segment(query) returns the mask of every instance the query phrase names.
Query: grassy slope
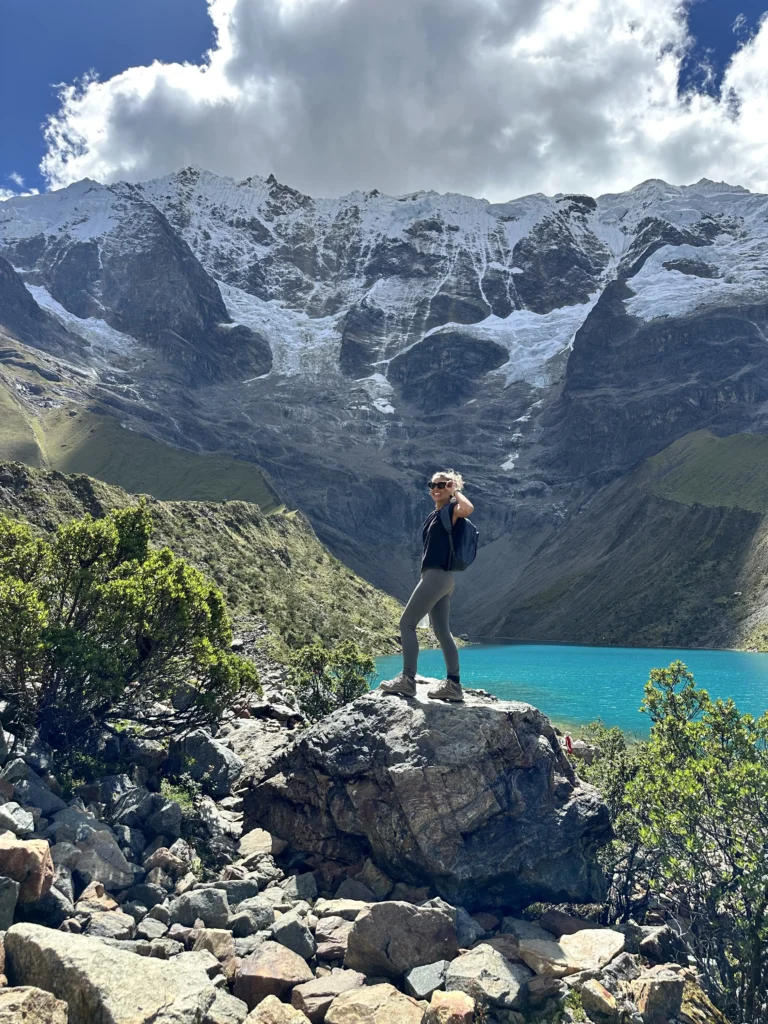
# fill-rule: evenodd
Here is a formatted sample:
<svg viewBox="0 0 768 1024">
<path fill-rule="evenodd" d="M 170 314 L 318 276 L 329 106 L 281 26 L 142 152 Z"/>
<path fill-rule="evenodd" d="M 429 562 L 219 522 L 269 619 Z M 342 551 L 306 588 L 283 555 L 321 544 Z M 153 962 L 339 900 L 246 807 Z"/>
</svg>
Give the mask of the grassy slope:
<svg viewBox="0 0 768 1024">
<path fill-rule="evenodd" d="M 166 544 L 203 571 L 220 586 L 239 629 L 245 629 L 264 620 L 273 632 L 296 644 L 318 637 L 328 640 L 352 637 L 371 653 L 390 653 L 398 648 L 394 641 L 401 609 L 397 602 L 355 575 L 321 545 L 303 514 L 279 508 L 267 515 L 254 504 L 242 501 L 212 502 L 150 500 L 156 524 L 155 544 Z M 66 476 L 61 473 L 35 470 L 17 463 L 0 463 L 0 511 L 25 519 L 47 533 L 63 522 L 88 512 L 98 517 L 112 507 L 124 507 L 138 499 L 120 488 L 80 475 Z"/>
<path fill-rule="evenodd" d="M 621 480 L 614 481 L 592 497 L 567 525 L 543 545 L 512 585 L 493 628 L 497 635 L 531 639 L 656 646 L 768 647 L 768 489 L 764 482 L 768 461 L 768 439 L 745 434 L 719 438 L 703 430 L 683 438 Z"/>
<path fill-rule="evenodd" d="M 279 497 L 258 467 L 254 464 L 218 455 L 201 455 L 172 448 L 122 427 L 115 417 L 68 404 L 33 414 L 13 394 L 9 387 L 0 380 L 0 459 L 21 461 L 28 465 L 53 469 L 66 473 L 84 473 L 136 493 L 147 493 L 164 500 L 241 500 L 256 503 L 267 512 L 279 507 Z"/>
<path fill-rule="evenodd" d="M 651 492 L 661 497 L 688 505 L 699 504 L 711 507 L 739 508 L 760 513 L 768 512 L 768 437 L 758 435 L 738 434 L 720 438 L 705 430 L 700 430 L 684 437 L 647 462 L 647 467 L 652 477 Z"/>
</svg>

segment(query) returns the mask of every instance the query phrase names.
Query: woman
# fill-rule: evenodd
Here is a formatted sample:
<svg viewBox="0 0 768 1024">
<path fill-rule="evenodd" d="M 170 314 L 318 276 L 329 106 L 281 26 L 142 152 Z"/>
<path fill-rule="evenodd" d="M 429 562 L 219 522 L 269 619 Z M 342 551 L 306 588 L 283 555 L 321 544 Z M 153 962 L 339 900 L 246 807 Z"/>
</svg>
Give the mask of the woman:
<svg viewBox="0 0 768 1024">
<path fill-rule="evenodd" d="M 461 475 L 452 469 L 434 474 L 428 485 L 436 509 L 425 520 L 422 530 L 423 548 L 420 580 L 409 600 L 400 621 L 403 655 L 403 671 L 397 678 L 381 684 L 380 689 L 383 693 L 407 696 L 416 696 L 416 674 L 419 649 L 416 629 L 420 620 L 428 613 L 430 622 L 440 644 L 446 664 L 446 678 L 427 693 L 430 698 L 452 701 L 463 701 L 463 693 L 460 681 L 458 651 L 449 629 L 450 597 L 454 588 L 453 576 L 450 570 L 450 542 L 448 532 L 442 521 L 441 510 L 448 504 L 452 524 L 472 513 L 475 507 L 461 492 L 463 481 Z"/>
</svg>

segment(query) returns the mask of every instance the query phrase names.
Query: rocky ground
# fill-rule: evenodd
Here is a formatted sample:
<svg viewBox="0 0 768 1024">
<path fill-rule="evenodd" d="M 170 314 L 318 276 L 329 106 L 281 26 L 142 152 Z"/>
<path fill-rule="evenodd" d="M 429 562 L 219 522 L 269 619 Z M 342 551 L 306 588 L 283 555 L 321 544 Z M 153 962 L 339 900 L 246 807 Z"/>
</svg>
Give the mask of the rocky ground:
<svg viewBox="0 0 768 1024">
<path fill-rule="evenodd" d="M 592 867 L 595 851 L 609 836 L 599 796 L 577 778 L 547 719 L 533 708 L 472 693 L 463 707 L 371 695 L 307 730 L 277 672 L 266 673 L 265 699 L 211 733 L 199 730 L 169 745 L 148 735 L 123 739 L 133 770 L 81 786 L 67 800 L 48 751 L 38 742 L 18 743 L 7 733 L 0 744 L 0 940 L 2 1024 L 432 1024 L 512 1024 L 583 1021 L 599 1024 L 727 1024 L 705 996 L 665 922 L 607 928 L 551 905 L 537 919 L 514 904 L 538 896 L 584 896 L 583 885 L 597 885 Z M 203 789 L 194 808 L 162 780 L 180 762 Z"/>
</svg>

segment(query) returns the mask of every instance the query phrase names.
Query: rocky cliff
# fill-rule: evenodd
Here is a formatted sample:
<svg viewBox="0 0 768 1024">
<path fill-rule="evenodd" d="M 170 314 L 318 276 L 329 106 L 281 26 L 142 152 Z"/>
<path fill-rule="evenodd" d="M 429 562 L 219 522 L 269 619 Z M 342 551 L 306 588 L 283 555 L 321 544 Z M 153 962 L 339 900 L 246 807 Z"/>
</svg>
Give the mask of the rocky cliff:
<svg viewBox="0 0 768 1024">
<path fill-rule="evenodd" d="M 461 706 L 428 700 L 423 686 L 415 698 L 390 697 L 378 691 L 307 730 L 245 792 L 246 828 L 260 825 L 316 859 L 350 866 L 370 857 L 386 872 L 412 884 L 433 886 L 443 898 L 467 907 L 524 906 L 537 900 L 589 902 L 604 898 L 604 881 L 594 855 L 612 836 L 607 809 L 594 789 L 577 779 L 547 718 L 531 706 L 469 691 Z"/>
<path fill-rule="evenodd" d="M 717 438 L 765 433 L 768 197 L 710 180 L 682 188 L 651 180 L 615 196 L 535 195 L 500 204 L 428 191 L 390 198 L 373 191 L 327 200 L 305 196 L 270 177 L 234 182 L 191 168 L 152 182 L 104 186 L 86 180 L 59 192 L 0 203 L 0 255 L 9 262 L 0 280 L 0 328 L 7 339 L 0 375 L 29 420 L 44 420 L 61 407 L 106 413 L 139 436 L 195 452 L 221 452 L 260 465 L 284 500 L 306 511 L 320 537 L 351 567 L 402 599 L 414 581 L 420 522 L 428 509 L 421 480 L 438 465 L 462 469 L 478 510 L 483 544 L 477 564 L 457 589 L 455 629 L 471 633 L 599 641 L 616 595 L 590 603 L 590 617 L 575 615 L 581 595 L 573 580 L 600 571 L 602 536 L 638 528 L 636 475 L 648 460 L 704 428 Z M 675 487 L 676 498 L 644 505 L 648 526 L 634 529 L 635 544 L 652 560 L 686 534 L 688 561 L 679 556 L 674 594 L 683 600 L 686 577 L 708 580 L 677 621 L 629 587 L 622 597 L 626 613 L 608 632 L 624 643 L 664 634 L 675 642 L 728 644 L 740 639 L 768 605 L 765 589 L 749 587 L 749 602 L 712 608 L 712 600 L 741 589 L 737 572 L 713 582 L 702 556 L 718 514 L 697 515 Z M 718 541 L 729 565 L 742 568 L 751 557 L 753 533 L 725 524 Z M 593 556 L 583 528 L 592 522 L 596 531 Z M 529 613 L 544 602 L 546 629 Z M 765 470 L 754 450 L 751 473 Z M 610 505 L 610 525 L 595 513 Z M 36 309 L 19 301 L 24 286 Z M 737 506 L 761 516 L 768 507 Z"/>
</svg>

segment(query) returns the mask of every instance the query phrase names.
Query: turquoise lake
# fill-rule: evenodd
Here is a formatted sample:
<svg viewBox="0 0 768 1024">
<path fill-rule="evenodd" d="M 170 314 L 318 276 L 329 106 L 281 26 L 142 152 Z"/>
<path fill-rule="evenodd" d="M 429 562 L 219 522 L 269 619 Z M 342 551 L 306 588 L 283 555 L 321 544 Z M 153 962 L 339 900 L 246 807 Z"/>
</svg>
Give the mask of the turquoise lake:
<svg viewBox="0 0 768 1024">
<path fill-rule="evenodd" d="M 727 651 L 597 647 L 554 645 L 511 645 L 475 645 L 460 650 L 462 683 L 466 686 L 483 688 L 501 698 L 525 701 L 538 707 L 558 724 L 577 726 L 601 717 L 605 723 L 639 735 L 648 735 L 648 718 L 638 711 L 650 670 L 680 659 L 694 675 L 697 686 L 707 689 L 712 697 L 731 697 L 741 711 L 759 715 L 768 710 L 768 655 Z M 439 649 L 420 652 L 419 674 L 441 678 L 444 674 L 444 663 Z M 403 665 L 400 655 L 378 658 L 375 684 L 396 675 Z"/>
</svg>

